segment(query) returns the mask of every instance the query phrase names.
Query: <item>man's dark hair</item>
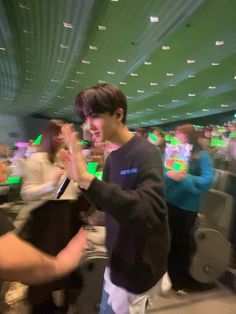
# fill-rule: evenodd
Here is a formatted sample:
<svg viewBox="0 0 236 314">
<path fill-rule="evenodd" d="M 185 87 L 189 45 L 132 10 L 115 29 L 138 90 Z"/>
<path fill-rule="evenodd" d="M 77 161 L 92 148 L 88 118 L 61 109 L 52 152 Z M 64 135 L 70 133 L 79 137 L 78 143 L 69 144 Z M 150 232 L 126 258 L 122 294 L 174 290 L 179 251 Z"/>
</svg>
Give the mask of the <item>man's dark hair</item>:
<svg viewBox="0 0 236 314">
<path fill-rule="evenodd" d="M 123 120 L 122 118 L 122 123 L 126 123 L 127 103 L 126 98 L 122 92 L 114 85 L 105 84 L 101 84 L 93 87 L 87 88 L 81 91 L 77 96 L 75 102 L 75 111 L 81 120 L 84 121 L 87 116 L 94 114 L 108 113 L 112 116 L 118 108 L 122 108 L 124 113 Z"/>
</svg>

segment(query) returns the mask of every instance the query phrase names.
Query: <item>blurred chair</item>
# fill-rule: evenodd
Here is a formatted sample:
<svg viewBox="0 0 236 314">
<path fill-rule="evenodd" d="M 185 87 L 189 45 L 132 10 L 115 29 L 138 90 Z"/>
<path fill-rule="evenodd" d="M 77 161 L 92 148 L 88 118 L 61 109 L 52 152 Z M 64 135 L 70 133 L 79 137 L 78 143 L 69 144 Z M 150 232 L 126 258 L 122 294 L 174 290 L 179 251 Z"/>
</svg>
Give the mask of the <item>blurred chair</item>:
<svg viewBox="0 0 236 314">
<path fill-rule="evenodd" d="M 214 189 L 210 189 L 203 198 L 201 206 L 199 213 L 200 219 L 200 225 L 204 225 L 206 223 L 208 227 L 216 230 L 220 232 L 226 239 L 228 238 L 231 224 L 231 220 L 233 204 L 233 200 L 232 196 L 224 192 L 215 190 Z"/>
<path fill-rule="evenodd" d="M 229 264 L 231 246 L 228 238 L 230 230 L 233 200 L 231 195 L 211 189 L 206 194 L 202 202 L 201 209 L 200 208 L 198 223 L 199 225 L 194 235 L 196 244 L 196 252 L 193 258 L 190 268 L 190 272 L 194 279 L 204 283 L 212 283 L 219 279 L 222 274 L 226 271 Z"/>
<path fill-rule="evenodd" d="M 214 169 L 214 173 L 213 184 L 212 188 L 215 190 L 226 192 L 227 190 L 229 178 L 229 174 L 228 171 L 218 169 Z"/>
<path fill-rule="evenodd" d="M 73 311 L 74 314 L 78 313 L 79 314 L 95 314 L 99 313 L 100 304 L 101 300 L 103 284 L 103 277 L 106 265 L 107 265 L 107 256 L 106 252 L 91 251 L 86 253 L 80 263 L 79 269 L 82 275 L 83 281 L 83 286 L 81 292 L 78 297 L 76 303 L 76 312 Z"/>
</svg>

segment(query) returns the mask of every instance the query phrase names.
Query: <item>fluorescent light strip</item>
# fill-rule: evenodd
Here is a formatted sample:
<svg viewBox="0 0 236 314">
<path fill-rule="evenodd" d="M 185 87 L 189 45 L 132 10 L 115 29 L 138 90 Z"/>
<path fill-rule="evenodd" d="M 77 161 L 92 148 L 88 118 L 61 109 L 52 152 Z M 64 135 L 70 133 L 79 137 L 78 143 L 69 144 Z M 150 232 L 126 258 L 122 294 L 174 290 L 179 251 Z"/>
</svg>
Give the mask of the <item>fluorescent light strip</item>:
<svg viewBox="0 0 236 314">
<path fill-rule="evenodd" d="M 89 45 L 89 49 L 94 50 L 98 50 L 97 46 Z"/>
<path fill-rule="evenodd" d="M 98 30 L 104 31 L 107 30 L 107 27 L 100 25 L 98 25 Z"/>
<path fill-rule="evenodd" d="M 49 80 L 52 82 L 57 82 L 55 83 L 61 82 L 59 80 L 51 79 Z"/>
<path fill-rule="evenodd" d="M 60 43 L 60 47 L 64 49 L 69 49 L 71 47 L 61 44 Z"/>
<path fill-rule="evenodd" d="M 216 46 L 219 46 L 224 45 L 224 41 L 222 40 L 217 40 L 215 43 Z"/>
<path fill-rule="evenodd" d="M 19 4 L 19 7 L 23 9 L 30 10 L 32 9 L 21 4 Z"/>
<path fill-rule="evenodd" d="M 63 26 L 66 28 L 72 29 L 75 27 L 73 25 L 69 23 L 63 22 Z"/>
<path fill-rule="evenodd" d="M 159 22 L 159 18 L 156 16 L 150 16 L 150 22 L 155 23 Z"/>
<path fill-rule="evenodd" d="M 188 59 L 187 62 L 189 64 L 194 64 L 195 62 L 196 61 L 192 59 Z"/>
<path fill-rule="evenodd" d="M 123 59 L 118 59 L 116 60 L 120 63 L 125 63 L 127 61 Z"/>
<path fill-rule="evenodd" d="M 82 60 L 81 62 L 85 64 L 90 64 L 91 62 L 87 60 Z"/>
<path fill-rule="evenodd" d="M 27 34 L 31 34 L 32 36 L 33 33 L 34 32 L 23 29 L 23 32 Z"/>
</svg>

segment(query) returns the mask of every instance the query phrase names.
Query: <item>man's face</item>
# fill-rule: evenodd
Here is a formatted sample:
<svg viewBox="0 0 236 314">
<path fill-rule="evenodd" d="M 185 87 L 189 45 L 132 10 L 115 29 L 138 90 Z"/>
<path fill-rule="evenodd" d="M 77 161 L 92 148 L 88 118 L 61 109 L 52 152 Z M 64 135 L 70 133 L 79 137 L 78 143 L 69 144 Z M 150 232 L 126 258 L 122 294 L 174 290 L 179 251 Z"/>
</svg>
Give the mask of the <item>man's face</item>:
<svg viewBox="0 0 236 314">
<path fill-rule="evenodd" d="M 107 140 L 111 142 L 112 142 L 116 134 L 117 122 L 116 115 L 111 115 L 108 113 L 102 113 L 98 114 L 92 113 L 87 117 L 86 122 L 92 135 L 93 141 L 97 143 L 106 141 Z"/>
</svg>

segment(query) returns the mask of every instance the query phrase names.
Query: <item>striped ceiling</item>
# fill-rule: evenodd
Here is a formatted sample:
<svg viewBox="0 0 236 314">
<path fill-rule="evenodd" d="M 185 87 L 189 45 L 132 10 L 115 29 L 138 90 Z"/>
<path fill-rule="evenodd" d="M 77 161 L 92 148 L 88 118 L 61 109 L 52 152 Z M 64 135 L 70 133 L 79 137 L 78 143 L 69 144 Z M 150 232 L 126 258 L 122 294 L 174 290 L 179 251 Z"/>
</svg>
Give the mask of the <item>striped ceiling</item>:
<svg viewBox="0 0 236 314">
<path fill-rule="evenodd" d="M 133 127 L 161 124 L 228 111 L 236 110 L 236 0 L 85 0 L 0 0 L 0 113 L 21 116 L 38 116 L 50 118 L 56 117 L 74 122 L 78 121 L 73 111 L 73 104 L 75 96 L 81 89 L 104 82 L 117 84 L 128 98 L 128 126 Z"/>
</svg>

